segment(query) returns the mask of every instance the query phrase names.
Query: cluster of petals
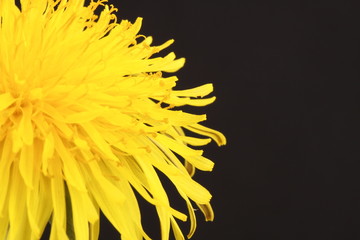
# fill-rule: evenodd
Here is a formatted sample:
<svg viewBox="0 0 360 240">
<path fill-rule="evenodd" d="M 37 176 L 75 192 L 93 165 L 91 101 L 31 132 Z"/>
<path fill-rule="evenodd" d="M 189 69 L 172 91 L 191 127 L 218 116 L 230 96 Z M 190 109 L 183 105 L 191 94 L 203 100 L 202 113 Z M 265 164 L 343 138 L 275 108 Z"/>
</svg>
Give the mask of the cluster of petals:
<svg viewBox="0 0 360 240">
<path fill-rule="evenodd" d="M 13 240 L 40 239 L 46 226 L 51 223 L 50 240 L 68 240 L 69 221 L 76 239 L 99 239 L 99 216 L 101 211 L 120 234 L 122 240 L 150 239 L 143 229 L 136 193 L 156 208 L 161 228 L 161 236 L 163 240 L 169 239 L 171 228 L 176 240 L 185 239 L 176 220 L 190 220 L 189 238 L 193 234 L 196 227 L 194 204 L 203 211 L 207 220 L 212 220 L 213 216 L 210 204 L 211 194 L 191 177 L 195 170 L 211 171 L 214 163 L 205 157 L 199 147 L 209 143 L 212 139 L 219 145 L 225 144 L 225 138 L 221 133 L 199 124 L 206 119 L 206 115 L 196 115 L 179 110 L 182 105 L 204 106 L 213 102 L 216 97 L 202 98 L 212 92 L 212 84 L 207 84 L 186 90 L 174 90 L 177 80 L 176 76 L 164 76 L 163 72 L 172 73 L 181 68 L 186 60 L 182 58 L 177 59 L 173 52 L 162 57 L 152 56 L 172 44 L 172 39 L 159 46 L 151 46 L 152 38 L 139 35 L 142 19 L 138 18 L 134 23 L 124 20 L 118 21 L 114 13 L 117 9 L 102 0 L 88 2 L 84 0 L 21 0 L 17 6 L 14 0 L 0 0 L 0 239 Z M 174 185 L 180 197 L 186 202 L 189 213 L 185 214 L 173 208 L 159 176 L 161 171 Z"/>
</svg>

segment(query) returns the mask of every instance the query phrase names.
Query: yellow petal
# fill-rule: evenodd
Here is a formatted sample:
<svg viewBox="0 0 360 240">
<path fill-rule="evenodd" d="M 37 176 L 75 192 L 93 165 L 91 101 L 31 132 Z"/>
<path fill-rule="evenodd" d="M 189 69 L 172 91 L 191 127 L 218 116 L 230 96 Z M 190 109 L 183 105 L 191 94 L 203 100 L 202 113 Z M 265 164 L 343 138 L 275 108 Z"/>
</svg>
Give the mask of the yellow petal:
<svg viewBox="0 0 360 240">
<path fill-rule="evenodd" d="M 23 177 L 25 183 L 29 188 L 33 189 L 34 187 L 34 176 L 38 169 L 35 169 L 35 163 L 34 158 L 33 147 L 31 146 L 24 146 L 21 150 L 20 156 L 19 167 L 20 172 L 22 177 Z"/>
<path fill-rule="evenodd" d="M 211 139 L 209 138 L 204 139 L 192 137 L 184 136 L 179 136 L 177 137 L 185 143 L 193 146 L 202 146 L 206 145 L 211 142 Z"/>
<path fill-rule="evenodd" d="M 89 239 L 89 229 L 87 216 L 86 211 L 87 211 L 83 201 L 82 202 L 82 197 L 83 193 L 79 191 L 70 185 L 68 187 L 69 192 L 69 196 L 71 200 L 71 209 L 72 213 L 73 227 L 76 239 Z"/>
<path fill-rule="evenodd" d="M 92 124 L 87 123 L 84 123 L 80 124 L 92 140 L 94 143 L 107 158 L 117 161 L 117 158 L 112 151 L 109 145 L 99 132 Z"/>
<path fill-rule="evenodd" d="M 53 210 L 51 228 L 51 235 L 50 239 L 61 239 L 68 240 L 66 233 L 66 210 L 65 193 L 65 189 L 64 182 L 62 178 L 61 167 L 60 159 L 55 158 L 54 166 L 54 176 L 50 180 L 51 195 Z"/>
<path fill-rule="evenodd" d="M 16 99 L 11 96 L 11 94 L 6 92 L 7 93 L 0 94 L 0 111 L 2 111 L 8 107 L 15 102 Z"/>
<path fill-rule="evenodd" d="M 188 161 L 197 168 L 201 170 L 207 171 L 211 171 L 213 167 L 214 163 L 208 159 L 204 157 L 200 156 L 202 155 L 202 151 L 200 150 L 195 150 L 190 148 L 185 145 L 174 140 L 168 137 L 167 137 L 160 134 L 156 137 L 156 141 L 160 142 L 163 146 L 166 146 L 183 157 L 187 161 Z"/>
<path fill-rule="evenodd" d="M 213 85 L 209 83 L 210 84 L 205 84 L 194 88 L 183 90 L 175 90 L 174 89 L 173 94 L 177 96 L 192 97 L 203 97 L 209 94 L 213 91 Z"/>
<path fill-rule="evenodd" d="M 0 239 L 6 239 L 6 238 L 8 231 L 9 224 L 9 220 L 7 216 L 5 217 L 6 216 L 1 217 L 0 215 L 0 223 L 1 221 L 0 228 Z"/>
<path fill-rule="evenodd" d="M 224 145 L 226 144 L 226 140 L 225 136 L 221 133 L 217 131 L 207 127 L 203 126 L 199 124 L 192 124 L 194 125 L 185 126 L 183 127 L 193 132 L 197 133 L 201 135 L 207 136 L 212 138 L 219 146 Z"/>
<path fill-rule="evenodd" d="M 31 190 L 27 188 L 27 209 L 29 221 L 32 231 L 33 235 L 38 239 L 40 239 L 45 228 L 51 215 L 52 209 L 51 197 L 48 192 L 50 188 L 50 182 L 48 178 L 42 177 L 39 183 L 39 187 Z"/>
<path fill-rule="evenodd" d="M 0 187 L 0 218 L 4 217 L 5 213 L 4 212 L 6 208 L 5 208 L 8 197 L 8 192 L 10 188 L 10 182 L 11 184 L 10 175 L 10 169 L 13 158 L 13 155 L 11 151 L 11 141 L 9 136 L 7 136 L 3 141 L 2 145 L 0 145 L 0 153 L 1 151 L 0 160 L 0 182 L 2 183 L 2 187 Z"/>
<path fill-rule="evenodd" d="M 11 186 L 9 190 L 9 216 L 10 224 L 13 223 L 9 229 L 7 240 L 15 240 L 22 239 L 26 240 L 31 238 L 31 230 L 28 221 L 27 213 L 26 208 L 26 195 L 24 198 L 24 194 L 26 194 L 26 189 L 22 181 L 19 171 L 18 166 L 15 164 L 12 169 L 11 182 Z"/>
<path fill-rule="evenodd" d="M 208 221 L 213 221 L 214 217 L 214 213 L 212 208 L 210 204 L 211 203 L 207 203 L 205 204 L 197 204 L 200 209 L 204 215 L 205 216 L 205 220 Z"/>
<path fill-rule="evenodd" d="M 62 159 L 64 175 L 68 183 L 69 184 L 73 186 L 79 190 L 85 192 L 87 191 L 85 186 L 84 177 L 81 172 L 79 168 L 78 164 L 76 160 L 66 147 L 65 147 L 63 142 L 56 134 L 52 134 L 54 135 L 54 139 L 55 149 L 57 153 L 61 158 Z"/>
<path fill-rule="evenodd" d="M 98 240 L 100 231 L 100 222 L 99 220 L 93 223 L 90 223 L 90 240 Z"/>
</svg>

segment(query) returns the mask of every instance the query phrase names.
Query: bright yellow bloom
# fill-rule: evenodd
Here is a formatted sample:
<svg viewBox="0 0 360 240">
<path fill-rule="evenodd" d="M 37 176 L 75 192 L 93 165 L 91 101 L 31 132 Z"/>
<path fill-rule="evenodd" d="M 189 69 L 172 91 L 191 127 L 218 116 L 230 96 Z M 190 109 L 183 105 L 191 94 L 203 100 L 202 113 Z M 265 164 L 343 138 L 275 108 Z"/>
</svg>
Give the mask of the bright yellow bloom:
<svg viewBox="0 0 360 240">
<path fill-rule="evenodd" d="M 67 240 L 67 207 L 71 209 L 75 237 L 79 240 L 97 239 L 99 231 L 99 211 L 103 212 L 120 234 L 123 240 L 150 239 L 142 229 L 140 212 L 134 190 L 156 208 L 160 221 L 162 239 L 168 239 L 171 227 L 177 240 L 184 238 L 175 219 L 186 220 L 187 216 L 172 208 L 156 171 L 164 173 L 172 182 L 187 205 L 191 225 L 188 237 L 193 234 L 196 224 L 192 203 L 196 203 L 210 221 L 213 217 L 210 202 L 211 195 L 207 190 L 192 179 L 195 168 L 206 171 L 212 170 L 213 162 L 202 156 L 202 151 L 189 147 L 206 145 L 212 137 L 219 145 L 226 144 L 223 134 L 198 124 L 207 116 L 187 113 L 173 108 L 185 105 L 202 106 L 212 103 L 216 98 L 201 98 L 213 91 L 211 84 L 185 90 L 174 90 L 177 80 L 175 76 L 163 77 L 161 72 L 174 72 L 183 66 L 185 59 L 176 59 L 173 52 L 164 57 L 150 57 L 171 44 L 171 40 L 159 46 L 151 46 L 152 38 L 138 35 L 141 25 L 141 18 L 137 19 L 133 24 L 125 20 L 118 22 L 114 14 L 117 9 L 102 0 L 85 5 L 85 0 L 21 0 L 21 11 L 12 0 L 0 0 L 0 206 L 0 239 L 15 240 L 40 239 L 47 222 L 51 222 L 51 240 Z M 185 136 L 184 130 L 208 137 L 204 138 Z M 100 5 L 102 10 L 98 17 L 94 12 Z"/>
</svg>

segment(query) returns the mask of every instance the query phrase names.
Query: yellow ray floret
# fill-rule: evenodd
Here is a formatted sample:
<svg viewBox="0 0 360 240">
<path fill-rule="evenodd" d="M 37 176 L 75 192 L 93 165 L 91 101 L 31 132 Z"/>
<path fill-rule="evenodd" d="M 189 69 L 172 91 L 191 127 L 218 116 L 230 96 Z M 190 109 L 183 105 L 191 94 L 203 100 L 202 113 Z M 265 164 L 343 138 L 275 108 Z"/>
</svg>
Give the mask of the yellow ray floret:
<svg viewBox="0 0 360 240">
<path fill-rule="evenodd" d="M 186 202 L 190 224 L 189 238 L 193 235 L 196 227 L 196 220 L 193 203 L 197 204 L 208 220 L 214 219 L 210 203 L 211 193 L 192 179 L 195 169 L 211 172 L 214 163 L 205 157 L 199 147 L 207 144 L 213 139 L 219 146 L 226 143 L 225 137 L 219 132 L 199 124 L 206 119 L 206 115 L 196 115 L 178 110 L 183 105 L 204 106 L 213 102 L 215 97 L 203 98 L 213 91 L 211 83 L 185 90 L 174 90 L 177 80 L 176 76 L 164 77 L 162 72 L 175 72 L 184 65 L 185 60 L 172 53 L 162 57 L 152 56 L 172 44 L 172 39 L 159 46 L 152 46 L 152 37 L 139 35 L 142 19 L 138 18 L 134 23 L 124 20 L 119 22 L 114 13 L 118 10 L 104 0 L 93 1 L 77 0 L 21 0 L 17 7 L 14 0 L 0 0 L 0 183 L 0 239 L 13 240 L 40 239 L 46 225 L 51 222 L 51 240 L 73 239 L 69 234 L 69 226 L 76 239 L 98 239 L 100 210 L 104 214 L 125 240 L 150 239 L 142 228 L 141 215 L 135 191 L 156 208 L 161 226 L 161 240 L 168 240 L 171 228 L 176 239 L 185 239 L 176 220 L 186 221 L 187 215 L 173 208 L 158 174 L 159 170 L 172 181 L 180 196 Z M 184 129 L 199 135 L 186 136 Z"/>
</svg>

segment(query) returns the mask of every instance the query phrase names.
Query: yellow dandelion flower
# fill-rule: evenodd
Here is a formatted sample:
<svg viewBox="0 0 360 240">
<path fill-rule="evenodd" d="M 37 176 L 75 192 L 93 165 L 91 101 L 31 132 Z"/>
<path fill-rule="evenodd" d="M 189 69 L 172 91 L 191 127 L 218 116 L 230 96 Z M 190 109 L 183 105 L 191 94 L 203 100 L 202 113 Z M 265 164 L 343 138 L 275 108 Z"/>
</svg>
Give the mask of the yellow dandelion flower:
<svg viewBox="0 0 360 240">
<path fill-rule="evenodd" d="M 169 239 L 171 228 L 177 240 L 184 238 L 176 220 L 190 219 L 190 230 L 188 237 L 192 235 L 196 227 L 193 203 L 197 204 L 209 221 L 213 218 L 210 202 L 211 195 L 206 189 L 192 179 L 195 168 L 205 171 L 211 171 L 214 163 L 202 155 L 203 151 L 190 147 L 206 145 L 212 139 L 219 145 L 225 144 L 225 137 L 220 133 L 199 124 L 206 116 L 187 113 L 175 108 L 183 105 L 202 106 L 212 103 L 216 98 L 201 98 L 212 92 L 212 85 L 208 84 L 187 90 L 174 90 L 178 78 L 162 76 L 162 72 L 175 72 L 184 65 L 184 58 L 176 59 L 174 52 L 162 57 L 151 56 L 169 46 L 173 41 L 168 41 L 159 46 L 151 46 L 152 38 L 139 35 L 142 19 L 138 18 L 134 23 L 124 20 L 118 22 L 114 13 L 117 9 L 104 0 L 92 1 L 87 5 L 84 0 L 22 0 L 18 8 L 13 0 L 0 0 L 0 215 L 0 239 L 13 240 L 40 239 L 46 225 L 51 222 L 50 240 L 68 240 L 67 225 L 72 225 L 76 240 L 97 239 L 99 234 L 99 212 L 103 213 L 125 240 L 149 239 L 142 227 L 140 211 L 134 191 L 156 208 L 161 228 L 161 239 Z M 172 207 L 157 172 L 163 172 L 172 182 L 188 206 L 188 215 L 182 213 Z M 186 135 L 184 131 L 208 137 L 206 138 Z M 101 6 L 100 15 L 94 12 Z"/>
</svg>

